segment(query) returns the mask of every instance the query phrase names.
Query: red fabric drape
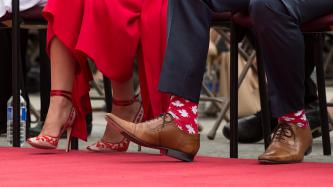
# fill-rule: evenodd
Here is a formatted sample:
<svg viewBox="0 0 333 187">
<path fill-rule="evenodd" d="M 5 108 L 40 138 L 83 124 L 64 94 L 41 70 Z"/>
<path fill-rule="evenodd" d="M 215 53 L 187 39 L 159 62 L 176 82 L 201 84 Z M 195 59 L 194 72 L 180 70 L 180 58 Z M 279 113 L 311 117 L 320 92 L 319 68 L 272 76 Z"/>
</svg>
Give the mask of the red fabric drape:
<svg viewBox="0 0 333 187">
<path fill-rule="evenodd" d="M 157 89 L 166 43 L 167 22 L 166 24 L 167 0 L 124 0 L 120 1 L 106 0 L 73 0 L 67 1 L 61 0 L 49 0 L 43 12 L 44 17 L 48 20 L 49 25 L 48 30 L 48 47 L 54 37 L 58 37 L 70 50 L 77 61 L 77 68 L 73 90 L 73 104 L 79 110 L 79 115 L 74 125 L 73 132 L 74 136 L 86 141 L 87 137 L 85 122 L 85 115 L 91 111 L 91 107 L 89 97 L 89 82 L 92 78 L 86 59 L 87 56 L 93 60 L 100 71 L 112 80 L 119 82 L 127 80 L 132 77 L 134 59 L 138 56 L 139 64 L 139 72 L 141 92 L 145 114 L 145 119 L 153 117 L 163 112 L 167 109 L 169 99 L 168 95 L 159 93 Z"/>
</svg>

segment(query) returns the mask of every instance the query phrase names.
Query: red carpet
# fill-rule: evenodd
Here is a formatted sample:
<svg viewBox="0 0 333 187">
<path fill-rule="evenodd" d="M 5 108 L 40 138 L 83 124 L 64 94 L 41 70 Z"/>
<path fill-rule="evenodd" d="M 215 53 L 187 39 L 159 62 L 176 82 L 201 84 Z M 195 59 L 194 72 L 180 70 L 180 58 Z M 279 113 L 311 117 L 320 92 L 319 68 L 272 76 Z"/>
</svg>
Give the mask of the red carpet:
<svg viewBox="0 0 333 187">
<path fill-rule="evenodd" d="M 227 159 L 203 157 L 198 157 L 195 162 L 191 163 L 180 162 L 165 156 L 142 154 L 122 153 L 124 154 L 103 154 L 73 151 L 69 153 L 59 150 L 47 151 L 31 149 L 0 148 L 0 186 L 18 186 L 22 187 L 39 186 L 59 186 L 63 187 L 72 186 L 155 186 L 254 186 L 294 186 L 299 186 L 303 187 L 308 186 L 333 186 L 333 164 L 312 163 L 308 163 L 284 165 L 259 165 L 256 160 L 232 159 Z"/>
</svg>

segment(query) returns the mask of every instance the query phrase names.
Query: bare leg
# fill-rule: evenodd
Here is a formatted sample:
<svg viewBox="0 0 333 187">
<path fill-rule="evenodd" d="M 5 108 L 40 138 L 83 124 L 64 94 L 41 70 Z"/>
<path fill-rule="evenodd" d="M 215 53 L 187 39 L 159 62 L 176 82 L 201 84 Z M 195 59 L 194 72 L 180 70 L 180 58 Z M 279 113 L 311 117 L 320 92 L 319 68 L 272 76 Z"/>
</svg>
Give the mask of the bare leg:
<svg viewBox="0 0 333 187">
<path fill-rule="evenodd" d="M 50 47 L 51 69 L 51 90 L 59 90 L 72 91 L 75 69 L 75 60 L 70 52 L 65 46 L 58 38 L 54 38 L 52 42 Z M 46 135 L 55 137 L 59 135 L 62 126 L 66 121 L 70 112 L 72 105 L 71 101 L 70 101 L 64 97 L 59 96 L 55 96 L 50 98 L 50 104 L 45 124 L 41 133 L 41 135 Z"/>
<path fill-rule="evenodd" d="M 134 92 L 133 79 L 121 83 L 113 81 L 112 80 L 113 97 L 118 100 L 129 100 L 133 98 L 135 93 Z M 121 106 L 113 105 L 112 108 L 112 113 L 124 119 L 129 121 L 133 121 L 135 116 L 139 109 L 140 105 L 140 103 L 136 102 L 134 104 L 127 106 Z M 102 139 L 107 142 L 113 143 L 117 143 L 123 139 L 123 136 L 108 126 L 107 126 Z"/>
</svg>

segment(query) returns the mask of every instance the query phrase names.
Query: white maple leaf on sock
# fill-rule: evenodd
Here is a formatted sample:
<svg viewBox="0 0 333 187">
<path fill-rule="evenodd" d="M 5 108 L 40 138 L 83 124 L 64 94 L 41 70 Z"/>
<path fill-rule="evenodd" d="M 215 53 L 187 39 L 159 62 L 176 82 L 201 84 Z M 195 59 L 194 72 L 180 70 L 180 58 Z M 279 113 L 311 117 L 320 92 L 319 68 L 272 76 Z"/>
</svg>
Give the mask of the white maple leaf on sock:
<svg viewBox="0 0 333 187">
<path fill-rule="evenodd" d="M 301 116 L 303 114 L 303 110 L 301 110 L 297 112 L 296 111 L 295 116 Z"/>
<path fill-rule="evenodd" d="M 197 126 L 198 124 L 198 118 L 195 118 L 194 121 Z"/>
<path fill-rule="evenodd" d="M 301 120 L 306 121 L 307 119 L 305 114 L 303 114 L 303 117 L 302 115 Z"/>
<path fill-rule="evenodd" d="M 189 116 L 187 111 L 184 109 L 180 110 L 178 110 L 179 114 L 183 117 L 187 117 L 186 118 Z"/>
<path fill-rule="evenodd" d="M 178 119 L 180 118 L 176 115 L 176 114 L 171 111 L 167 112 L 171 115 L 172 115 L 173 118 Z"/>
<path fill-rule="evenodd" d="M 197 106 L 193 106 L 192 109 L 193 114 L 197 114 L 198 111 L 198 107 Z"/>
<path fill-rule="evenodd" d="M 282 117 L 283 120 L 288 122 L 291 121 L 296 120 L 294 118 L 288 117 Z"/>
<path fill-rule="evenodd" d="M 172 105 L 178 107 L 183 107 L 184 105 L 181 101 L 177 100 L 173 102 L 172 101 Z"/>
<path fill-rule="evenodd" d="M 185 125 L 185 127 L 186 127 L 189 134 L 195 134 L 195 131 L 193 127 L 189 124 Z"/>
<path fill-rule="evenodd" d="M 303 128 L 305 125 L 302 123 L 297 123 L 296 125 L 301 128 Z"/>
</svg>

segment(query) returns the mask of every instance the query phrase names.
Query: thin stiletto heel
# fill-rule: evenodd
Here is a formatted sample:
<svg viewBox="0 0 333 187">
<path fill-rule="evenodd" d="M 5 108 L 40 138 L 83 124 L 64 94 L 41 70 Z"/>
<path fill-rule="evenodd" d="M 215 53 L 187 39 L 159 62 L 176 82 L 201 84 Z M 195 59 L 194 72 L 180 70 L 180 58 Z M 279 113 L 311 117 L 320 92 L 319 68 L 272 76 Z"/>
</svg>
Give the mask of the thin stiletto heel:
<svg viewBox="0 0 333 187">
<path fill-rule="evenodd" d="M 71 144 L 72 136 L 71 138 L 72 127 L 68 127 L 70 128 L 67 128 L 67 141 L 66 152 L 69 152 L 71 148 Z"/>
<path fill-rule="evenodd" d="M 70 147 L 71 135 L 72 127 L 74 123 L 77 113 L 74 107 L 72 107 L 71 111 L 69 114 L 67 121 L 63 124 L 59 133 L 58 136 L 54 137 L 46 135 L 40 135 L 36 137 L 29 138 L 27 141 L 30 145 L 36 148 L 45 149 L 56 149 L 58 145 L 61 136 L 66 130 L 67 132 L 67 143 L 66 152 L 68 152 Z M 66 98 L 71 101 L 71 92 L 60 90 L 51 90 L 50 95 L 53 96 L 61 96 Z"/>
</svg>

